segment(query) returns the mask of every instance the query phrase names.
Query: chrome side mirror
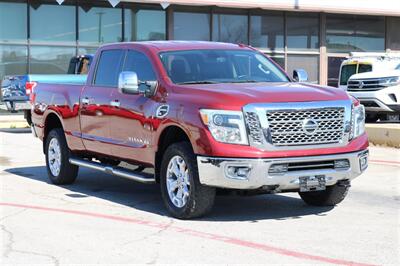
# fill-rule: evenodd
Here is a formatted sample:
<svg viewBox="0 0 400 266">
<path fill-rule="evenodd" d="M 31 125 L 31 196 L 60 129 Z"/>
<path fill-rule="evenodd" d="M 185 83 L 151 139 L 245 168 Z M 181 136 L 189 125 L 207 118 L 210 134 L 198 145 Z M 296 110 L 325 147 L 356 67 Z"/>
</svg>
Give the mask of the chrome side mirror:
<svg viewBox="0 0 400 266">
<path fill-rule="evenodd" d="M 308 80 L 308 76 L 307 72 L 303 69 L 295 69 L 293 72 L 293 80 L 297 82 L 307 82 Z"/>
<path fill-rule="evenodd" d="M 136 73 L 135 72 L 125 71 L 126 72 L 122 72 L 119 74 L 118 87 L 119 92 L 127 94 L 139 94 L 139 81 Z"/>
</svg>

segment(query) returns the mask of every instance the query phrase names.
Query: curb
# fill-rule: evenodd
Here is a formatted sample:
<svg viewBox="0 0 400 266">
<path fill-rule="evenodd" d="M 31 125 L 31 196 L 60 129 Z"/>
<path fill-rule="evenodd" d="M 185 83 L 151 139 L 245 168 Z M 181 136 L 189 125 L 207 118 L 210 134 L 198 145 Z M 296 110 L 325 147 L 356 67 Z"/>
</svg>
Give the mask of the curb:
<svg viewBox="0 0 400 266">
<path fill-rule="evenodd" d="M 7 129 L 24 128 L 29 128 L 29 126 L 27 122 L 21 121 L 1 121 L 0 124 L 0 129 Z"/>
<path fill-rule="evenodd" d="M 366 130 L 370 143 L 371 143 L 375 145 L 382 145 L 390 147 L 399 148 L 400 148 L 400 124 L 367 124 L 366 126 Z"/>
<path fill-rule="evenodd" d="M 25 128 L 29 128 L 29 126 L 25 119 L 23 115 L 19 114 L 9 114 L 5 115 L 0 115 L 0 129 L 14 129 Z"/>
</svg>

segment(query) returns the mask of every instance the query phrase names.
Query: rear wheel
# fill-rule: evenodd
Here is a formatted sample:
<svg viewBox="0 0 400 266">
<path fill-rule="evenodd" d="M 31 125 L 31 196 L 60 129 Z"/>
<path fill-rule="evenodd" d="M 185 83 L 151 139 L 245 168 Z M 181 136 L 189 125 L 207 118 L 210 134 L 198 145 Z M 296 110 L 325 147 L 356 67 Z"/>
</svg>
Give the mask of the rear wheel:
<svg viewBox="0 0 400 266">
<path fill-rule="evenodd" d="M 46 154 L 46 164 L 48 175 L 52 183 L 59 185 L 70 184 L 74 182 L 76 178 L 78 173 L 79 167 L 69 163 L 70 154 L 65 138 L 63 130 L 59 128 L 57 128 L 50 131 L 46 139 L 46 144 L 45 148 Z"/>
<path fill-rule="evenodd" d="M 342 183 L 339 183 L 333 186 L 328 186 L 325 191 L 302 192 L 298 192 L 303 201 L 308 204 L 314 206 L 333 206 L 343 201 L 347 194 L 350 187 L 350 184 L 346 182 Z"/>
<path fill-rule="evenodd" d="M 171 214 L 173 216 L 180 219 L 187 219 L 202 216 L 211 210 L 215 199 L 215 188 L 205 186 L 200 184 L 198 174 L 196 157 L 192 150 L 191 145 L 187 142 L 181 142 L 170 145 L 165 151 L 161 165 L 160 178 L 162 197 L 167 209 Z"/>
</svg>

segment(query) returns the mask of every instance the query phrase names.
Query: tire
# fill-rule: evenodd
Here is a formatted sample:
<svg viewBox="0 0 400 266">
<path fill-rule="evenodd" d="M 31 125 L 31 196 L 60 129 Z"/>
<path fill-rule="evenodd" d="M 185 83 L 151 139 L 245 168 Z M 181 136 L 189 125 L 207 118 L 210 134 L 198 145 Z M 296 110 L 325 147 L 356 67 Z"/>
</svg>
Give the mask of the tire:
<svg viewBox="0 0 400 266">
<path fill-rule="evenodd" d="M 376 123 L 378 121 L 379 117 L 378 115 L 372 114 L 366 114 L 365 121 L 367 123 Z"/>
<path fill-rule="evenodd" d="M 24 113 L 24 117 L 26 120 L 29 126 L 33 125 L 32 124 L 32 120 L 31 111 L 29 110 L 25 110 Z"/>
<path fill-rule="evenodd" d="M 198 175 L 197 160 L 189 142 L 180 142 L 171 145 L 167 148 L 162 158 L 160 173 L 161 192 L 164 203 L 167 209 L 172 216 L 181 219 L 188 219 L 203 216 L 211 210 L 213 206 L 216 192 L 215 188 L 210 187 L 200 184 Z M 172 169 L 178 169 L 178 174 L 173 173 Z M 179 201 L 179 190 L 182 190 L 181 199 Z M 174 165 L 179 166 L 179 169 L 170 167 Z M 171 193 L 177 197 L 174 201 L 172 194 Z M 171 190 L 172 186 L 177 188 L 175 190 Z M 172 193 L 168 191 L 177 191 Z M 177 183 L 173 183 L 175 179 Z"/>
<path fill-rule="evenodd" d="M 350 187 L 349 183 L 339 183 L 335 185 L 327 187 L 325 191 L 305 192 L 298 192 L 303 201 L 309 205 L 316 206 L 333 206 L 338 204 L 344 200 L 348 192 Z"/>
<path fill-rule="evenodd" d="M 46 139 L 45 151 L 47 172 L 50 180 L 53 184 L 60 185 L 72 184 L 76 179 L 78 173 L 79 167 L 69 163 L 70 153 L 69 149 L 66 142 L 64 133 L 62 129 L 57 128 L 50 131 Z M 57 169 L 57 165 L 59 166 Z"/>
</svg>

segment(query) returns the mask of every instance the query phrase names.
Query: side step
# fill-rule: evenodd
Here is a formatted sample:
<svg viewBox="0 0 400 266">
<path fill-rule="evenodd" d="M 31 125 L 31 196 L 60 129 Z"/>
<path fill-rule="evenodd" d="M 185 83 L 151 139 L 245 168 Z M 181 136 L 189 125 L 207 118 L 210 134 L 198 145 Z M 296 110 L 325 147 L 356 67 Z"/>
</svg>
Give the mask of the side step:
<svg viewBox="0 0 400 266">
<path fill-rule="evenodd" d="M 114 167 L 100 163 L 95 162 L 76 158 L 70 158 L 69 161 L 71 164 L 88 168 L 111 174 L 129 179 L 142 183 L 151 184 L 156 182 L 156 181 L 153 175 L 149 174 L 136 172 L 132 171 L 119 167 Z"/>
</svg>

